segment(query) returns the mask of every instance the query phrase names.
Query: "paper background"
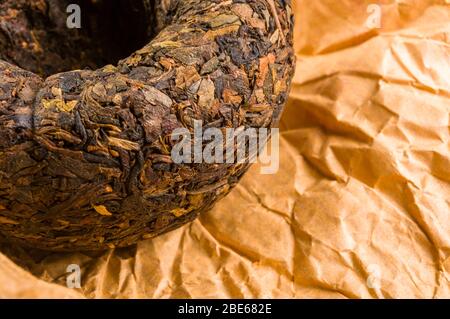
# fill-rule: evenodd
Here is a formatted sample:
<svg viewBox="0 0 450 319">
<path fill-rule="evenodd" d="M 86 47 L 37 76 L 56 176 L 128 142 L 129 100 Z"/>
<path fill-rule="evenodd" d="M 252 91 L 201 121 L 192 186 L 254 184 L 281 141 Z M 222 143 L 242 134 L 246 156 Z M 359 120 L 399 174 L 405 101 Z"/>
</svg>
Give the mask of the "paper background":
<svg viewBox="0 0 450 319">
<path fill-rule="evenodd" d="M 373 28 L 373 12 L 367 9 L 373 1 L 349 0 L 298 0 L 293 7 L 297 15 L 296 50 L 298 55 L 297 70 L 289 104 L 282 120 L 280 171 L 274 175 L 261 175 L 258 165 L 253 166 L 238 187 L 211 211 L 192 224 L 163 236 L 126 249 L 119 249 L 98 255 L 41 253 L 2 244 L 0 256 L 0 297 L 61 298 L 262 298 L 437 298 L 450 297 L 450 141 L 450 2 L 425 0 L 377 1 L 381 9 L 381 28 Z M 82 269 L 82 289 L 69 289 L 65 286 L 68 264 L 79 264 Z"/>
</svg>

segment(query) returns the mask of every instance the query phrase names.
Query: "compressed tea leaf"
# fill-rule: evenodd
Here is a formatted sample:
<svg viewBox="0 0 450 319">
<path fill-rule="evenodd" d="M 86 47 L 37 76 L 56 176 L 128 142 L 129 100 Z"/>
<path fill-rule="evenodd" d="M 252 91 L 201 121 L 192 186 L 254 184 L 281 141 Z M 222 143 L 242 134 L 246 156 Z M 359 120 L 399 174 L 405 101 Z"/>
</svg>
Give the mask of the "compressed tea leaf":
<svg viewBox="0 0 450 319">
<path fill-rule="evenodd" d="M 9 241 L 48 250 L 95 250 L 127 246 L 174 229 L 193 220 L 231 190 L 247 170 L 251 163 L 194 163 L 176 164 L 170 154 L 176 143 L 170 138 L 175 129 L 186 129 L 193 134 L 196 123 L 202 120 L 204 127 L 227 128 L 269 128 L 277 125 L 287 98 L 295 64 L 292 46 L 293 19 L 289 14 L 290 1 L 274 0 L 225 1 L 201 0 L 126 1 L 88 0 L 71 1 L 37 0 L 5 0 L 0 3 L 0 172 L 0 235 Z M 80 29 L 67 29 L 65 8 L 72 2 L 78 3 L 82 9 L 84 26 Z M 114 65 L 119 57 L 127 57 Z"/>
</svg>

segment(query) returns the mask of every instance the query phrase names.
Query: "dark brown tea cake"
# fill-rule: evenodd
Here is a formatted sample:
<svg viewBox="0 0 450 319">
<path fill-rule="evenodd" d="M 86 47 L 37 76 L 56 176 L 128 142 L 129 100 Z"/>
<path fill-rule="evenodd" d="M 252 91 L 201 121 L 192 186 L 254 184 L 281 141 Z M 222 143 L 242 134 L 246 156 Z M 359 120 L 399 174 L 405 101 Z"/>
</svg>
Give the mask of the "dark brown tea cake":
<svg viewBox="0 0 450 319">
<path fill-rule="evenodd" d="M 105 0 L 2 0 L 0 5 L 0 233 L 3 238 L 21 244 L 48 250 L 96 250 L 130 245 L 142 239 L 150 238 L 178 227 L 193 220 L 231 190 L 249 167 L 250 163 L 210 164 L 205 163 L 175 164 L 170 154 L 174 144 L 170 134 L 177 128 L 194 129 L 194 121 L 202 121 L 204 127 L 229 128 L 269 128 L 277 125 L 287 98 L 295 63 L 293 48 L 293 22 L 289 0 L 174 0 L 170 1 L 126 0 L 111 1 Z M 67 29 L 67 5 L 77 3 L 81 9 L 81 28 Z"/>
</svg>

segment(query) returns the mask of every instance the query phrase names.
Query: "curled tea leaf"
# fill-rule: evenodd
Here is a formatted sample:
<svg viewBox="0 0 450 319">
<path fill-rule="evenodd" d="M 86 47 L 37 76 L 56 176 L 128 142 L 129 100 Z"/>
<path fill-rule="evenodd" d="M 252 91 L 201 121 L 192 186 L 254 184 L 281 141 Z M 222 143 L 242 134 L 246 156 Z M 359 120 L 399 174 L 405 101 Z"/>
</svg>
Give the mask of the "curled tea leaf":
<svg viewBox="0 0 450 319">
<path fill-rule="evenodd" d="M 132 151 L 136 151 L 140 150 L 140 146 L 138 143 L 122 139 L 108 136 L 107 138 L 108 140 L 109 145 L 121 148 L 125 150 Z"/>
</svg>

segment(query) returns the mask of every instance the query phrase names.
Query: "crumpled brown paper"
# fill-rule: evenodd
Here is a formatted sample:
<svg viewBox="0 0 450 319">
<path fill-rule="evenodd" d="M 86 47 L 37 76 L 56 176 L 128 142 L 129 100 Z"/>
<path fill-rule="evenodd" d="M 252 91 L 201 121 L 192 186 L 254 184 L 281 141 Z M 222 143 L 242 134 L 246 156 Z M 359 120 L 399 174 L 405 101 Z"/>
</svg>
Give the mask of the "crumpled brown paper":
<svg viewBox="0 0 450 319">
<path fill-rule="evenodd" d="M 186 227 L 128 249 L 119 249 L 96 255 L 41 253 L 2 244 L 0 258 L 0 297 L 12 297 L 203 298 L 229 297 L 322 298 L 413 298 L 450 297 L 450 144 L 449 140 L 450 110 L 450 6 L 448 1 L 416 0 L 378 1 L 379 7 L 373 6 L 373 1 L 349 0 L 298 0 L 294 6 L 297 16 L 296 44 L 298 63 L 290 101 L 281 123 L 280 171 L 274 175 L 260 175 L 258 165 L 254 166 L 235 190 L 209 213 Z M 82 271 L 82 289 L 65 288 L 68 264 L 80 264 Z"/>
</svg>

